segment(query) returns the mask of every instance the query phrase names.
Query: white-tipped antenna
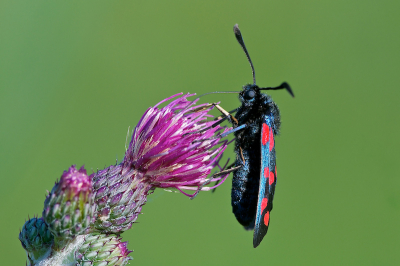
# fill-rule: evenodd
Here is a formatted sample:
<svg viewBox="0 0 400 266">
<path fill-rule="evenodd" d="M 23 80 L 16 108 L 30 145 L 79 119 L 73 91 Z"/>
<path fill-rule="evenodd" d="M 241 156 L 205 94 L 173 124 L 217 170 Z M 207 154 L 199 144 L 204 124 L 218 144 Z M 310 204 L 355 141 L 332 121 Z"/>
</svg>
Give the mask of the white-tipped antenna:
<svg viewBox="0 0 400 266">
<path fill-rule="evenodd" d="M 255 72 L 254 67 L 248 52 L 244 43 L 243 38 L 240 31 L 238 24 L 235 24 L 233 29 L 235 34 L 235 36 L 237 40 L 241 46 L 245 53 L 250 64 L 252 70 L 253 78 L 253 85 L 256 85 Z"/>
</svg>

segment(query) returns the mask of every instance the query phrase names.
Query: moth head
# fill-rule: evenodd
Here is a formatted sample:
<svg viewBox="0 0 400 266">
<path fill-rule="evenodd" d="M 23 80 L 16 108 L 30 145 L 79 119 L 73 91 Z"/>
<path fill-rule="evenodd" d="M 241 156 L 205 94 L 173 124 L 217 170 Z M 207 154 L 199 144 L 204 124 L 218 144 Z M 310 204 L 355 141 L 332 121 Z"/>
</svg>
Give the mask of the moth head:
<svg viewBox="0 0 400 266">
<path fill-rule="evenodd" d="M 249 84 L 244 86 L 243 85 L 243 89 L 239 94 L 239 99 L 243 105 L 247 106 L 251 106 L 256 100 L 259 96 L 260 92 L 258 86 Z"/>
</svg>

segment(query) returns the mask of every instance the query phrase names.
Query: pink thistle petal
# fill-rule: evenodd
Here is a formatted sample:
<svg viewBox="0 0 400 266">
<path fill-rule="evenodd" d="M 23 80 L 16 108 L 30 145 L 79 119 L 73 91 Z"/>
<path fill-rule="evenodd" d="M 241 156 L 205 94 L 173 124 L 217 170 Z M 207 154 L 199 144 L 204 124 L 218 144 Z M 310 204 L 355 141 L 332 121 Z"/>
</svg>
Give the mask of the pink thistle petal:
<svg viewBox="0 0 400 266">
<path fill-rule="evenodd" d="M 83 166 L 78 170 L 75 168 L 75 164 L 66 171 L 61 176 L 58 189 L 67 191 L 67 198 L 71 198 L 75 196 L 80 194 L 85 197 L 91 192 L 92 186 L 90 178 L 87 175 L 86 171 Z"/>
<path fill-rule="evenodd" d="M 208 121 L 214 117 L 208 113 L 215 107 L 209 104 L 196 104 L 198 99 L 190 102 L 187 98 L 195 94 L 187 94 L 175 99 L 171 99 L 183 94 L 177 94 L 162 101 L 153 107 L 149 108 L 142 117 L 134 130 L 129 146 L 122 164 L 124 168 L 129 167 L 141 172 L 146 181 L 154 187 L 169 188 L 176 188 L 186 195 L 191 196 L 180 189 L 197 190 L 210 182 L 207 177 L 213 168 L 217 166 L 220 159 L 229 141 L 221 141 L 220 134 L 231 129 L 217 125 L 212 127 L 217 121 Z M 227 176 L 221 176 L 211 179 L 215 181 L 224 181 Z M 163 107 L 159 107 L 160 104 L 172 100 Z"/>
</svg>

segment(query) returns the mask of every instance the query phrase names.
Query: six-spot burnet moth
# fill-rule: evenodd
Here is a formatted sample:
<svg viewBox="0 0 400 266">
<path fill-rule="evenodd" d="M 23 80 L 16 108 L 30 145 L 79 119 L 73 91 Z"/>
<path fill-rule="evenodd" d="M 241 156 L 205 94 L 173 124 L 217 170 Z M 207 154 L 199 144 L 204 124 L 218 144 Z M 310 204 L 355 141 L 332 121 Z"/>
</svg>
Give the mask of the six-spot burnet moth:
<svg viewBox="0 0 400 266">
<path fill-rule="evenodd" d="M 233 125 L 234 129 L 223 134 L 235 133 L 235 148 L 234 150 L 236 154 L 235 169 L 233 173 L 231 200 L 233 211 L 239 223 L 249 230 L 254 229 L 253 246 L 257 247 L 260 243 L 267 232 L 270 221 L 270 213 L 273 207 L 273 201 L 277 177 L 275 150 L 275 135 L 279 134 L 280 122 L 280 115 L 278 107 L 273 101 L 269 95 L 261 93 L 262 90 L 273 90 L 286 89 L 294 98 L 294 95 L 289 85 L 285 82 L 276 87 L 259 88 L 256 84 L 254 68 L 248 52 L 245 46 L 241 33 L 237 24 L 233 27 L 236 38 L 243 49 L 251 66 L 253 77 L 253 84 L 248 84 L 243 86 L 243 90 L 239 92 L 239 99 L 242 105 L 231 112 L 227 112 L 217 105 L 217 107 L 229 120 Z M 234 118 L 229 114 L 236 112 Z"/>
</svg>

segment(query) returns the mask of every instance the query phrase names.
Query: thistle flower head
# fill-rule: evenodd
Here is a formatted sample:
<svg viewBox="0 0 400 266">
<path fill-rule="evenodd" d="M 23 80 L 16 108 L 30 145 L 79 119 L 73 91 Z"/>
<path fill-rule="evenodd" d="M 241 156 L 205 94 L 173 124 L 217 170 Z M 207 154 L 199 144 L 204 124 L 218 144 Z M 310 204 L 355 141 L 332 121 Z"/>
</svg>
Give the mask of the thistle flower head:
<svg viewBox="0 0 400 266">
<path fill-rule="evenodd" d="M 220 158 L 227 145 L 227 141 L 221 141 L 219 133 L 227 129 L 214 125 L 216 121 L 209 121 L 210 116 L 209 111 L 215 106 L 210 104 L 196 105 L 196 101 L 190 101 L 186 98 L 193 95 L 187 94 L 172 101 L 163 108 L 157 107 L 162 103 L 178 95 L 168 98 L 147 110 L 135 128 L 124 159 L 121 164 L 109 167 L 92 175 L 93 187 L 96 192 L 95 199 L 97 206 L 94 227 L 102 233 L 120 233 L 130 228 L 140 213 L 142 206 L 146 203 L 149 192 L 156 187 L 165 188 L 176 188 L 186 195 L 192 196 L 181 190 L 208 190 L 213 187 L 205 187 L 209 182 L 224 179 L 227 175 L 209 179 L 207 177 L 212 169 L 217 166 Z"/>
<path fill-rule="evenodd" d="M 187 94 L 174 100 L 162 108 L 157 107 L 162 103 L 182 94 L 178 94 L 164 100 L 155 106 L 148 109 L 137 125 L 133 133 L 132 139 L 126 152 L 123 163 L 124 167 L 129 167 L 135 169 L 143 174 L 143 178 L 154 187 L 169 188 L 176 188 L 185 194 L 182 189 L 196 190 L 200 188 L 204 190 L 211 189 L 202 186 L 211 181 L 206 178 L 213 168 L 217 166 L 220 158 L 227 145 L 227 141 L 221 141 L 219 136 L 225 129 L 208 120 L 211 116 L 208 112 L 215 107 L 211 104 L 196 105 L 197 100 L 191 102 L 187 98 L 195 94 Z M 224 179 L 225 176 L 214 180 Z"/>
</svg>

